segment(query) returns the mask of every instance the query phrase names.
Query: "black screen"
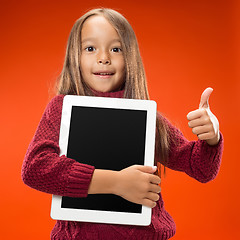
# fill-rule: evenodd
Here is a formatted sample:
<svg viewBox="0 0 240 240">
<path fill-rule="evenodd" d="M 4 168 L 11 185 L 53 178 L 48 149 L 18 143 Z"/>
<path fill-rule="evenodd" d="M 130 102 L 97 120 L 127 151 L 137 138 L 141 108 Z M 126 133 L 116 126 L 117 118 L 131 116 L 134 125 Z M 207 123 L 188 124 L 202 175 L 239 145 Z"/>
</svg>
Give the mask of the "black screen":
<svg viewBox="0 0 240 240">
<path fill-rule="evenodd" d="M 144 163 L 145 148 L 146 122 L 147 111 L 141 110 L 133 110 L 91 107 L 73 106 L 72 109 L 68 142 L 67 157 L 74 159 L 79 162 L 95 166 L 96 169 L 116 170 L 118 171 L 135 164 L 143 165 Z M 141 205 L 132 203 L 118 196 L 111 194 L 90 194 L 85 198 L 78 198 L 62 197 L 62 208 L 70 208 L 124 212 L 141 213 L 142 207 Z"/>
</svg>

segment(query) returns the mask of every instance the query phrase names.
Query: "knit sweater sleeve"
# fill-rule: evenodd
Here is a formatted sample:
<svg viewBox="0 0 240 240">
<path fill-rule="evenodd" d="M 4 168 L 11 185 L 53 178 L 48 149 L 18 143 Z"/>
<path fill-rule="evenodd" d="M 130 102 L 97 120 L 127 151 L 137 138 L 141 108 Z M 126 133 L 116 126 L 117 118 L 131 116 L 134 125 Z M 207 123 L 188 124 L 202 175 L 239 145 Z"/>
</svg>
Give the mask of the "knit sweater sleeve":
<svg viewBox="0 0 240 240">
<path fill-rule="evenodd" d="M 22 178 L 24 183 L 33 188 L 47 193 L 64 196 L 75 197 L 87 197 L 89 185 L 94 171 L 94 167 L 89 165 L 79 163 L 76 161 L 65 156 L 59 156 L 60 152 L 59 143 L 58 145 L 62 106 L 64 95 L 60 95 L 53 98 L 47 106 L 33 138 L 28 148 L 22 167 Z"/>
<path fill-rule="evenodd" d="M 223 150 L 223 137 L 220 132 L 220 139 L 217 145 L 212 146 L 208 144 L 205 140 L 189 141 L 184 137 L 181 131 L 171 124 L 168 120 L 164 119 L 169 127 L 170 139 L 170 146 L 169 157 L 167 167 L 173 170 L 182 171 L 200 182 L 205 183 L 210 181 L 214 179 L 217 175 L 219 171 L 220 167 Z"/>
</svg>

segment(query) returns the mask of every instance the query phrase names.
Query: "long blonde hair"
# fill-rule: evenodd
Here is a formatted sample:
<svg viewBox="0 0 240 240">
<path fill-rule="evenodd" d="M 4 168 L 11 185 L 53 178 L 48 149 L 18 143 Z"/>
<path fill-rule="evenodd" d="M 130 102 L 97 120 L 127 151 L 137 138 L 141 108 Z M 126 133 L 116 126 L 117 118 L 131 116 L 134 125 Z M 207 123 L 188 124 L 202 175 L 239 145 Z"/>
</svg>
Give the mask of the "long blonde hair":
<svg viewBox="0 0 240 240">
<path fill-rule="evenodd" d="M 134 32 L 128 21 L 118 12 L 112 9 L 100 8 L 91 10 L 86 13 L 76 21 L 72 28 L 68 41 L 63 69 L 58 79 L 57 86 L 57 94 L 84 95 L 94 95 L 84 82 L 81 76 L 80 66 L 81 46 L 81 31 L 84 23 L 90 16 L 100 15 L 105 17 L 112 25 L 117 32 L 120 38 L 125 64 L 125 75 L 124 98 L 135 99 L 142 99 L 149 100 L 149 96 L 145 72 L 139 50 L 138 43 Z M 162 164 L 166 165 L 168 156 L 169 146 L 169 137 L 167 125 L 161 118 L 157 118 L 156 139 L 156 147 L 155 149 L 156 153 L 160 158 Z"/>
</svg>

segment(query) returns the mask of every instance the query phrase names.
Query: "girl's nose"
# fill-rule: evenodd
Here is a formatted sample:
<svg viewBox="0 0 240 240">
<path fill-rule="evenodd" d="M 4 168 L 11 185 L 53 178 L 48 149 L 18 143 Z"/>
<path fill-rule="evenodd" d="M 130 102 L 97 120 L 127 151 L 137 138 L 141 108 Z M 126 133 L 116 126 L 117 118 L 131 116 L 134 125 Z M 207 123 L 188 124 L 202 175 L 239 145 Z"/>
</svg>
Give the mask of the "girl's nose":
<svg viewBox="0 0 240 240">
<path fill-rule="evenodd" d="M 107 65 L 111 64 L 110 58 L 108 54 L 106 53 L 101 53 L 103 54 L 99 54 L 97 62 L 99 63 L 97 64 L 102 64 Z"/>
<path fill-rule="evenodd" d="M 110 63 L 110 59 L 106 58 L 101 58 L 103 59 L 99 59 L 98 62 L 100 64 L 109 65 Z"/>
</svg>

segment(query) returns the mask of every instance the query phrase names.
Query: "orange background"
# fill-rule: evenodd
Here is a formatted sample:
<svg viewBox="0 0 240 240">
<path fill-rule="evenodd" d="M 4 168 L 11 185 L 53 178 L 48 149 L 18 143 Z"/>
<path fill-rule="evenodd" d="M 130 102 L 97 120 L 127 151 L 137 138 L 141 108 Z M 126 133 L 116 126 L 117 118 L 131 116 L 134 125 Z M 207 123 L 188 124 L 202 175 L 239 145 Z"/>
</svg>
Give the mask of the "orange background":
<svg viewBox="0 0 240 240">
<path fill-rule="evenodd" d="M 68 35 L 75 20 L 81 16 L 86 10 L 101 6 L 113 8 L 121 12 L 129 21 L 135 30 L 146 70 L 151 98 L 157 101 L 159 110 L 181 129 L 187 138 L 196 139 L 187 125 L 186 114 L 198 107 L 201 93 L 209 85 L 215 89 L 210 98 L 211 111 L 219 118 L 220 127 L 225 139 L 224 155 L 219 175 L 215 180 L 207 184 L 201 184 L 182 173 L 167 170 L 167 175 L 162 184 L 162 192 L 166 207 L 175 220 L 177 227 L 177 231 L 174 240 L 198 239 L 240 239 L 239 228 L 240 209 L 239 204 L 239 169 L 240 165 L 239 154 L 239 102 L 240 78 L 239 63 L 240 58 L 239 40 L 239 21 L 240 11 L 239 1 L 223 0 L 185 0 L 133 1 L 125 0 L 117 1 L 107 0 L 97 1 L 93 0 L 81 1 L 10 1 L 1 1 L 0 12 L 0 40 L 1 56 L 0 87 L 1 91 L 0 98 L 1 105 L 0 130 L 1 163 L 0 172 L 1 195 L 0 199 L 1 213 L 0 221 L 1 231 L 1 239 L 49 239 L 50 232 L 55 222 L 50 217 L 51 196 L 29 188 L 22 182 L 20 172 L 25 153 L 47 103 L 54 94 L 50 90 L 62 67 Z"/>
</svg>

